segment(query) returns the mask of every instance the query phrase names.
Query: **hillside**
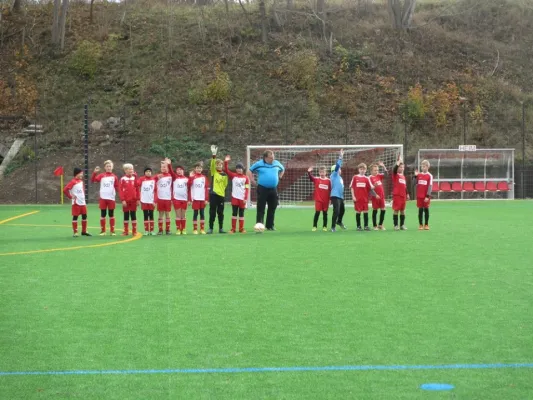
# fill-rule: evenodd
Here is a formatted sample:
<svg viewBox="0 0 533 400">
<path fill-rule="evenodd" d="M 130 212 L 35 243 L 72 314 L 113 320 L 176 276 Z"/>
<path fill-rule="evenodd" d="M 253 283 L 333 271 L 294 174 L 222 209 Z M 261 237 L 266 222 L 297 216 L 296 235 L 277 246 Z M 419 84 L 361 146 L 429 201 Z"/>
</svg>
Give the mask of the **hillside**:
<svg viewBox="0 0 533 400">
<path fill-rule="evenodd" d="M 267 3 L 268 43 L 262 43 L 259 10 L 254 4 L 220 4 L 198 7 L 163 1 L 129 1 L 125 4 L 95 2 L 92 24 L 89 19 L 89 4 L 71 2 L 63 52 L 50 44 L 51 5 L 31 5 L 20 14 L 4 9 L 1 24 L 0 67 L 0 144 L 10 144 L 15 133 L 34 120 L 44 128 L 44 134 L 29 139 L 4 180 L 0 181 L 0 202 L 35 202 L 35 171 L 37 167 L 37 201 L 57 202 L 58 181 L 51 173 L 56 165 L 64 165 L 68 171 L 84 162 L 82 141 L 84 105 L 88 104 L 90 128 L 90 158 L 92 166 L 108 158 L 118 161 L 132 161 L 140 170 L 148 163 L 154 166 L 164 154 L 186 165 L 207 157 L 210 143 L 218 143 L 222 150 L 243 159 L 246 144 L 320 144 L 405 143 L 409 160 L 420 147 L 457 147 L 466 135 L 468 143 L 486 147 L 522 147 L 521 101 L 530 101 L 533 90 L 533 46 L 533 6 L 522 0 L 471 0 L 439 1 L 419 1 L 411 30 L 403 31 L 392 30 L 385 5 L 364 1 L 326 4 L 326 27 L 306 2 L 295 2 L 290 10 L 282 3 Z M 526 127 L 533 127 L 533 103 L 526 108 Z M 527 147 L 526 159 L 533 160 L 533 148 Z M 26 190 L 17 189 L 17 182 L 27 182 Z"/>
</svg>

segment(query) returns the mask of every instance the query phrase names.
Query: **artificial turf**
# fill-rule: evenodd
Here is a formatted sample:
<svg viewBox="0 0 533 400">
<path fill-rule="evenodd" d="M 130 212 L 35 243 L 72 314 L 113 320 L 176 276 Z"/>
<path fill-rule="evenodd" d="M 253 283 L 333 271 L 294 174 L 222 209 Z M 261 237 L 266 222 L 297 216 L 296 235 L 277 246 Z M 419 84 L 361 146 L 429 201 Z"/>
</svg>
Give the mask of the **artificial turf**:
<svg viewBox="0 0 533 400">
<path fill-rule="evenodd" d="M 350 229 L 336 233 L 311 231 L 312 209 L 279 209 L 275 218 L 278 231 L 261 234 L 170 237 L 144 237 L 124 244 L 121 237 L 71 238 L 69 206 L 0 206 L 0 399 L 316 399 L 533 399 L 533 247 L 532 201 L 488 201 L 484 202 L 434 202 L 431 211 L 431 231 L 418 231 L 414 203 L 408 204 L 407 232 L 391 231 L 392 212 L 388 211 L 386 232 L 355 232 L 353 210 L 348 210 L 345 222 Z M 205 369 L 282 367 L 389 366 L 429 366 L 434 365 L 516 363 L 532 365 L 524 368 L 394 369 L 265 372 L 199 371 Z M 82 371 L 179 370 L 144 373 L 49 375 L 2 375 L 6 372 Z M 452 391 L 429 392 L 420 389 L 420 385 L 431 381 L 455 385 Z M 98 233 L 98 209 L 90 205 L 88 222 L 93 234 Z M 255 214 L 249 209 L 246 226 L 251 231 Z M 40 212 L 10 221 L 4 220 L 36 210 Z M 110 246 L 67 249 L 118 242 Z M 226 209 L 226 228 L 231 220 Z M 23 254 L 37 250 L 53 251 Z"/>
</svg>

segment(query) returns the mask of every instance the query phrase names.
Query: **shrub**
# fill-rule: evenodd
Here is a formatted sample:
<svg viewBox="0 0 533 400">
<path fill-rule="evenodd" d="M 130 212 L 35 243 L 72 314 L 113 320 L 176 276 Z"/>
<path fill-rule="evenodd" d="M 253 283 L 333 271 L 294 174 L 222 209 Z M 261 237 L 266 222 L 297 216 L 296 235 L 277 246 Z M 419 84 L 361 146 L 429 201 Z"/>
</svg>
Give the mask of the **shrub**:
<svg viewBox="0 0 533 400">
<path fill-rule="evenodd" d="M 302 50 L 289 55 L 285 59 L 285 69 L 287 73 L 287 77 L 291 84 L 292 84 L 299 89 L 314 90 L 317 72 L 318 58 L 312 50 Z"/>
<path fill-rule="evenodd" d="M 69 61 L 69 67 L 77 73 L 82 76 L 93 79 L 97 71 L 99 62 L 102 56 L 101 44 L 95 42 L 84 40 L 79 45 L 75 51 L 72 54 Z"/>
</svg>

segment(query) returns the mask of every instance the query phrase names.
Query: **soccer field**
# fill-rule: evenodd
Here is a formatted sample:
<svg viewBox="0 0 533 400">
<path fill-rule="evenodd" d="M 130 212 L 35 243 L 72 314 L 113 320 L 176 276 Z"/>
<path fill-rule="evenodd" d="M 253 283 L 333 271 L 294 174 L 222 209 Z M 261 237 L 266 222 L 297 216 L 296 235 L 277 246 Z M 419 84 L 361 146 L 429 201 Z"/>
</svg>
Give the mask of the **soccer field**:
<svg viewBox="0 0 533 400">
<path fill-rule="evenodd" d="M 347 232 L 311 232 L 313 209 L 279 209 L 275 217 L 278 231 L 261 234 L 122 238 L 97 236 L 99 215 L 96 205 L 89 208 L 89 230 L 96 236 L 71 238 L 70 206 L 0 206 L 0 399 L 460 399 L 533 399 L 533 201 L 434 202 L 431 209 L 431 231 L 418 231 L 415 203 L 408 203 L 406 231 L 392 231 L 392 212 L 388 208 L 385 232 L 356 232 L 353 209 L 346 211 Z M 454 385 L 451 391 L 426 391 L 420 386 L 431 383 Z M 255 211 L 248 210 L 246 227 L 251 232 Z M 226 228 L 230 222 L 230 210 L 226 208 Z"/>
</svg>

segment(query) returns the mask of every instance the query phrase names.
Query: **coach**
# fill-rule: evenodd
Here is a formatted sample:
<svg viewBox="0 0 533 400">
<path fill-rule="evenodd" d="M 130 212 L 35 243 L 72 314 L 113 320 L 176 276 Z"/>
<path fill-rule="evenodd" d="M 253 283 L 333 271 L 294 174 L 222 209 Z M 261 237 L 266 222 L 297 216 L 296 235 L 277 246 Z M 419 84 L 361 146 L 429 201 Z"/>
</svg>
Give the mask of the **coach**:
<svg viewBox="0 0 533 400">
<path fill-rule="evenodd" d="M 262 160 L 258 161 L 250 167 L 247 173 L 250 180 L 251 184 L 257 186 L 257 212 L 256 223 L 263 223 L 266 204 L 268 207 L 265 227 L 268 230 L 275 231 L 274 224 L 275 213 L 278 203 L 278 195 L 277 188 L 279 181 L 283 176 L 285 169 L 279 161 L 275 160 L 273 151 L 268 150 L 263 153 Z M 258 181 L 256 184 L 253 173 L 256 172 L 258 177 Z"/>
</svg>

